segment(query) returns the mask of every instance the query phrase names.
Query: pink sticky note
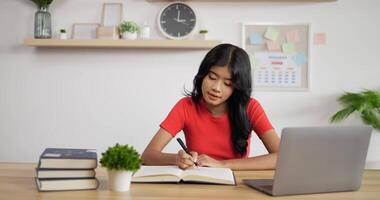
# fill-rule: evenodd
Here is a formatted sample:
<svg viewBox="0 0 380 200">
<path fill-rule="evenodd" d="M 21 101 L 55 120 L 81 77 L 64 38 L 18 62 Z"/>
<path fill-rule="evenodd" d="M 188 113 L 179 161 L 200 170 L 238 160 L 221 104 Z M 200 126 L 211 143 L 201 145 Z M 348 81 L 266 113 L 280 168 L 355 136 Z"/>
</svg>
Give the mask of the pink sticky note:
<svg viewBox="0 0 380 200">
<path fill-rule="evenodd" d="M 266 44 L 269 51 L 273 51 L 280 50 L 280 46 L 277 42 L 273 41 L 266 41 Z"/>
<path fill-rule="evenodd" d="M 297 30 L 291 30 L 286 33 L 286 38 L 288 43 L 295 43 L 299 41 L 299 35 Z"/>
<path fill-rule="evenodd" d="M 326 43 L 326 33 L 322 32 L 320 33 L 314 33 L 314 38 L 313 42 L 314 41 L 313 43 L 316 45 L 325 45 Z"/>
</svg>

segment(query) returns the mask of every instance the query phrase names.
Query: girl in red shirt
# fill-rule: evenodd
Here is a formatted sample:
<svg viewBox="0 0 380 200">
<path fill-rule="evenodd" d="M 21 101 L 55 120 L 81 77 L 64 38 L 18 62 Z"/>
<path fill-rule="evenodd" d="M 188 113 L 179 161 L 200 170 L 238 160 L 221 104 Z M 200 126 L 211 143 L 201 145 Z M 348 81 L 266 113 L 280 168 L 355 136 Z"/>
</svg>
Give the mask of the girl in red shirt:
<svg viewBox="0 0 380 200">
<path fill-rule="evenodd" d="M 242 48 L 229 44 L 221 44 L 210 50 L 205 56 L 193 81 L 194 87 L 191 92 L 187 92 L 187 96 L 179 100 L 162 123 L 158 131 L 141 156 L 145 165 L 176 165 L 183 169 L 192 167 L 195 163 L 199 166 L 226 167 L 236 170 L 269 169 L 275 169 L 277 153 L 279 146 L 279 139 L 259 102 L 251 97 L 252 87 L 251 68 L 248 54 Z M 191 151 L 191 156 L 181 149 L 177 154 L 163 153 L 163 149 L 180 131 L 184 132 L 187 146 Z M 252 130 L 256 133 L 262 141 L 269 153 L 265 155 L 254 157 L 248 157 Z"/>
</svg>

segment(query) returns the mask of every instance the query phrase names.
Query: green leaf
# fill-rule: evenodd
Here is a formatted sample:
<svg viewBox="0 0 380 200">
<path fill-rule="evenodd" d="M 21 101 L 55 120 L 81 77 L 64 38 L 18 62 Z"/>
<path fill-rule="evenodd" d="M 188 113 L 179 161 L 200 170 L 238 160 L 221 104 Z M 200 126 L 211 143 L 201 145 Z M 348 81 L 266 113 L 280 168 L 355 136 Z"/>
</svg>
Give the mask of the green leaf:
<svg viewBox="0 0 380 200">
<path fill-rule="evenodd" d="M 330 118 L 330 122 L 338 122 L 343 120 L 347 118 L 351 113 L 355 111 L 355 107 L 351 106 L 346 108 L 345 108 L 341 110 L 336 113 Z"/>
<path fill-rule="evenodd" d="M 102 157 L 100 161 L 101 165 L 102 166 L 107 168 L 108 169 L 123 170 L 132 171 L 136 171 L 140 168 L 142 161 L 139 154 L 138 153 L 132 146 L 126 145 L 119 145 L 118 142 L 115 146 L 111 147 L 109 147 L 106 151 L 102 153 Z"/>
<path fill-rule="evenodd" d="M 372 127 L 380 132 L 380 92 L 378 91 L 366 90 L 358 93 L 354 93 L 346 92 L 338 98 L 338 101 L 345 107 L 336 113 L 330 118 L 330 122 L 337 122 L 341 121 L 345 119 L 353 113 L 358 113 L 364 123 L 372 126 Z"/>
</svg>

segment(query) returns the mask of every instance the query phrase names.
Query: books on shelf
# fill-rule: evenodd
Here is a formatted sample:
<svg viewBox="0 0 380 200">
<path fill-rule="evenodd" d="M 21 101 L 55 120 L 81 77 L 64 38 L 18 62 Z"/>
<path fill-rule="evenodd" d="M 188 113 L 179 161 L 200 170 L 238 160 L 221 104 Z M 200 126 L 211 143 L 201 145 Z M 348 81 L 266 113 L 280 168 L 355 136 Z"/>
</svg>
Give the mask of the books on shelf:
<svg viewBox="0 0 380 200">
<path fill-rule="evenodd" d="M 92 149 L 80 149 L 58 148 L 46 148 L 40 157 L 38 168 L 59 169 L 93 169 L 97 167 L 97 157 L 96 150 Z"/>
<path fill-rule="evenodd" d="M 132 176 L 132 182 L 181 182 L 202 183 L 217 184 L 232 185 L 236 185 L 234 174 L 232 170 L 228 168 L 223 168 L 201 167 L 196 167 L 189 169 L 183 170 L 175 166 L 143 166 Z"/>
<path fill-rule="evenodd" d="M 83 190 L 96 189 L 99 185 L 99 181 L 95 178 L 85 178 L 67 179 L 61 178 L 57 179 L 51 178 L 38 178 L 34 179 L 36 180 L 37 187 L 39 191 L 55 191 L 76 190 Z"/>
<path fill-rule="evenodd" d="M 80 190 L 97 189 L 99 183 L 95 176 L 95 169 L 97 166 L 97 154 L 95 149 L 80 149 L 58 148 L 46 148 L 41 155 L 36 170 L 35 182 L 39 191 L 55 191 Z"/>
</svg>

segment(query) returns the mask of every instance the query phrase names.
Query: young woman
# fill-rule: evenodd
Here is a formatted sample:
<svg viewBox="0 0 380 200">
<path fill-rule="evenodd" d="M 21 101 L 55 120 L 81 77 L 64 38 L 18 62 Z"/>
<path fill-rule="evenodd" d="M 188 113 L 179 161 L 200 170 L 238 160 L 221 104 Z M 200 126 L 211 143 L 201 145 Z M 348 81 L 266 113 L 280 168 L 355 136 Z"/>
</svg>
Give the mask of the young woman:
<svg viewBox="0 0 380 200">
<path fill-rule="evenodd" d="M 248 54 L 242 49 L 230 44 L 221 44 L 209 51 L 203 60 L 193 81 L 194 87 L 191 93 L 179 100 L 162 123 L 158 131 L 141 156 L 145 165 L 176 165 L 183 169 L 191 167 L 195 164 L 199 166 L 226 167 L 236 170 L 274 169 L 279 145 L 279 138 L 258 101 L 250 97 L 252 89 L 251 67 Z M 181 149 L 177 154 L 163 153 L 162 150 L 179 131 L 184 131 L 187 146 L 190 150 L 191 156 Z M 250 140 L 252 130 L 256 133 L 262 141 L 269 153 L 265 155 L 254 157 L 248 157 L 250 149 Z"/>
</svg>

